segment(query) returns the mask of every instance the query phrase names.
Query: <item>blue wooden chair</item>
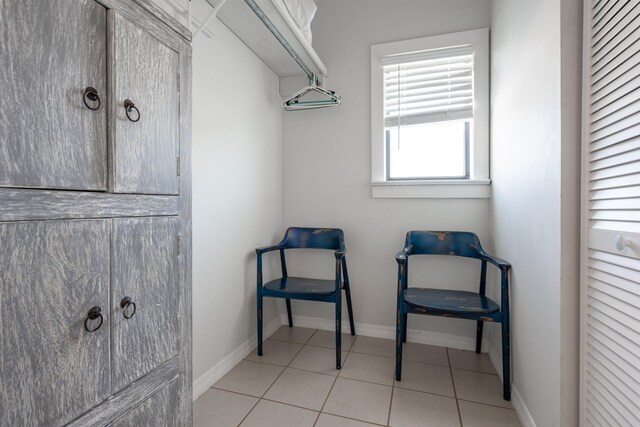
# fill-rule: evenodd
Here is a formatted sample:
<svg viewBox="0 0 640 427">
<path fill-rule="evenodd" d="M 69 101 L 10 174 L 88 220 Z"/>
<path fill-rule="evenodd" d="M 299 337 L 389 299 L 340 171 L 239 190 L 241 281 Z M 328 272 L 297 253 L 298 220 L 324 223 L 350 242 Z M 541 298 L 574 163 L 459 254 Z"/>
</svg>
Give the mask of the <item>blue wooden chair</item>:
<svg viewBox="0 0 640 427">
<path fill-rule="evenodd" d="M 289 327 L 293 326 L 291 306 L 290 299 L 331 302 L 335 304 L 336 328 L 336 368 L 341 369 L 341 289 L 345 290 L 350 325 L 351 335 L 355 335 L 355 331 L 352 308 L 343 231 L 338 229 L 306 228 L 290 227 L 286 232 L 282 241 L 276 245 L 268 247 L 257 248 L 257 317 L 258 355 L 262 357 L 263 309 L 263 297 L 285 298 L 286 303 Z M 301 248 L 334 250 L 335 260 L 335 280 L 325 280 L 288 276 L 285 255 L 285 250 Z M 263 285 L 262 262 L 262 254 L 275 250 L 279 250 L 282 276 Z"/>
<path fill-rule="evenodd" d="M 408 313 L 420 314 L 477 320 L 476 353 L 481 353 L 483 321 L 498 322 L 502 325 L 503 396 L 503 398 L 510 401 L 510 363 L 508 273 L 511 266 L 508 262 L 486 254 L 482 248 L 479 239 L 474 233 L 465 232 L 409 231 L 406 236 L 405 247 L 396 256 L 398 267 L 397 320 L 396 331 L 396 380 L 401 381 L 403 343 L 406 342 L 407 318 Z M 414 255 L 451 255 L 479 259 L 481 263 L 479 293 L 465 291 L 408 287 L 408 265 L 409 257 Z M 487 263 L 495 265 L 501 271 L 501 306 L 485 296 Z"/>
</svg>

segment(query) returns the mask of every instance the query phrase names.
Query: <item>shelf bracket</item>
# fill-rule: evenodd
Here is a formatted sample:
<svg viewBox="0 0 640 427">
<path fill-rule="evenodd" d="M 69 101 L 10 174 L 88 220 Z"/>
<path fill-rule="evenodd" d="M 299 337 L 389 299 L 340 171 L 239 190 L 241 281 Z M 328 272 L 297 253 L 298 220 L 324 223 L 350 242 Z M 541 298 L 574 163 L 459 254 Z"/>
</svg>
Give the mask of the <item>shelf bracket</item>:
<svg viewBox="0 0 640 427">
<path fill-rule="evenodd" d="M 192 0 L 161 0 L 171 8 L 175 14 L 186 21 L 185 25 L 192 33 L 192 39 L 194 35 L 193 32 L 194 27 L 198 27 L 200 20 L 194 16 L 192 6 Z M 206 36 L 210 38 L 215 35 L 211 31 L 205 28 L 206 24 L 198 29 L 198 33 L 202 32 Z M 212 8 L 216 7 L 207 0 L 206 0 L 208 5 Z M 207 24 L 211 21 L 209 20 Z"/>
<path fill-rule="evenodd" d="M 217 4 L 213 8 L 209 15 L 205 20 L 201 26 L 193 33 L 192 38 L 193 39 L 210 23 L 213 18 L 217 17 L 217 13 L 227 0 L 219 0 Z M 191 0 L 188 0 L 189 6 L 188 5 L 189 13 L 189 21 L 191 24 Z"/>
</svg>

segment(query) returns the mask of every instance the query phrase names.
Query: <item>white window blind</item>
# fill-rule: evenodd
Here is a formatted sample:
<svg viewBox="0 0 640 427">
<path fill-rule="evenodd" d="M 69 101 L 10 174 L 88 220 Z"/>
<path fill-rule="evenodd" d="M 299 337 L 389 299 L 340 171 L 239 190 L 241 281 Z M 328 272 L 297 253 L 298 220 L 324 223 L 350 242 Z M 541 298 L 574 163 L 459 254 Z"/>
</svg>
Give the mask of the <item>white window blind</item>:
<svg viewBox="0 0 640 427">
<path fill-rule="evenodd" d="M 431 51 L 389 56 L 382 59 L 384 88 L 384 123 L 386 127 L 431 123 L 441 121 L 473 118 L 473 51 L 471 47 L 456 47 Z"/>
</svg>

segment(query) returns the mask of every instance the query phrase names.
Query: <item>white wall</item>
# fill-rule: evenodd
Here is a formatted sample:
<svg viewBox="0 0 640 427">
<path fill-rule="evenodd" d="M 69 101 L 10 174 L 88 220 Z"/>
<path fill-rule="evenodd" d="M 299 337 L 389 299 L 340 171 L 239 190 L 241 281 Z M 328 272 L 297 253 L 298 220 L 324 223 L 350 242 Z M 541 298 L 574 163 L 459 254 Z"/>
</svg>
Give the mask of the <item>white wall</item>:
<svg viewBox="0 0 640 427">
<path fill-rule="evenodd" d="M 211 39 L 200 33 L 193 44 L 193 380 L 197 380 L 256 333 L 255 306 L 255 247 L 271 243 L 280 238 L 283 230 L 283 120 L 278 77 L 219 21 L 215 20 L 208 26 L 216 35 Z M 271 300 L 265 303 L 265 325 L 279 316 L 279 308 Z M 194 14 L 201 19 L 211 9 L 202 1 L 195 1 Z M 157 0 L 158 4 L 167 10 L 165 2 Z"/>
<path fill-rule="evenodd" d="M 491 205 L 492 231 L 495 249 L 512 263 L 511 285 L 513 385 L 526 405 L 537 426 L 560 426 L 577 425 L 577 345 L 579 200 L 578 173 L 579 169 L 580 1 L 540 0 L 532 1 L 494 0 L 492 4 L 492 92 L 491 161 L 493 195 Z M 494 336 L 495 347 L 499 348 L 500 335 Z"/>
<path fill-rule="evenodd" d="M 283 216 L 282 133 L 282 110 L 279 104 L 278 77 L 221 23 L 217 21 L 214 29 L 216 36 L 212 40 L 200 36 L 194 41 L 193 68 L 193 309 L 194 380 L 255 334 L 255 247 L 273 242 L 281 235 Z M 278 315 L 276 305 L 267 303 L 265 307 L 265 325 Z"/>
<path fill-rule="evenodd" d="M 317 13 L 313 23 L 314 47 L 329 69 L 328 87 L 344 97 L 344 103 L 337 108 L 285 113 L 284 187 L 285 201 L 285 225 L 341 227 L 345 232 L 356 322 L 389 328 L 395 325 L 396 278 L 397 267 L 393 256 L 403 247 L 405 233 L 412 229 L 467 230 L 477 232 L 482 240 L 489 243 L 488 200 L 376 199 L 371 198 L 370 72 L 370 46 L 374 44 L 479 28 L 488 27 L 490 19 L 489 1 L 397 0 L 319 0 Z M 470 344 L 475 330 L 474 322 L 418 316 L 411 316 L 408 328 L 426 330 L 433 339 L 445 334 L 460 338 L 451 345 Z M 455 276 L 474 275 L 469 289 L 477 289 L 478 264 L 455 260 L 438 259 L 439 267 L 427 280 L 429 285 L 454 286 Z M 319 263 L 293 255 L 289 261 L 290 274 L 303 273 L 331 279 L 333 258 L 330 254 Z M 333 305 L 324 303 L 306 303 L 294 301 L 294 314 L 333 319 Z"/>
</svg>

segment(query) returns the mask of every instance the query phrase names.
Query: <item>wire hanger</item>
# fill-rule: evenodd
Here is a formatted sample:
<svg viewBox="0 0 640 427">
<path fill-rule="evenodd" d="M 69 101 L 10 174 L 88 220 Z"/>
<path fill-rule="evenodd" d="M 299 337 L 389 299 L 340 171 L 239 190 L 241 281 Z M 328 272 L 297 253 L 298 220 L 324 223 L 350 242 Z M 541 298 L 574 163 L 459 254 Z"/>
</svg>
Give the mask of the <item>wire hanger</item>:
<svg viewBox="0 0 640 427">
<path fill-rule="evenodd" d="M 343 99 L 333 91 L 327 90 L 319 86 L 319 81 L 316 75 L 313 74 L 308 86 L 300 90 L 291 97 L 282 103 L 282 106 L 288 111 L 324 108 L 340 105 Z M 312 92 L 324 95 L 325 98 L 315 100 L 303 101 L 300 100 L 303 96 Z"/>
</svg>

